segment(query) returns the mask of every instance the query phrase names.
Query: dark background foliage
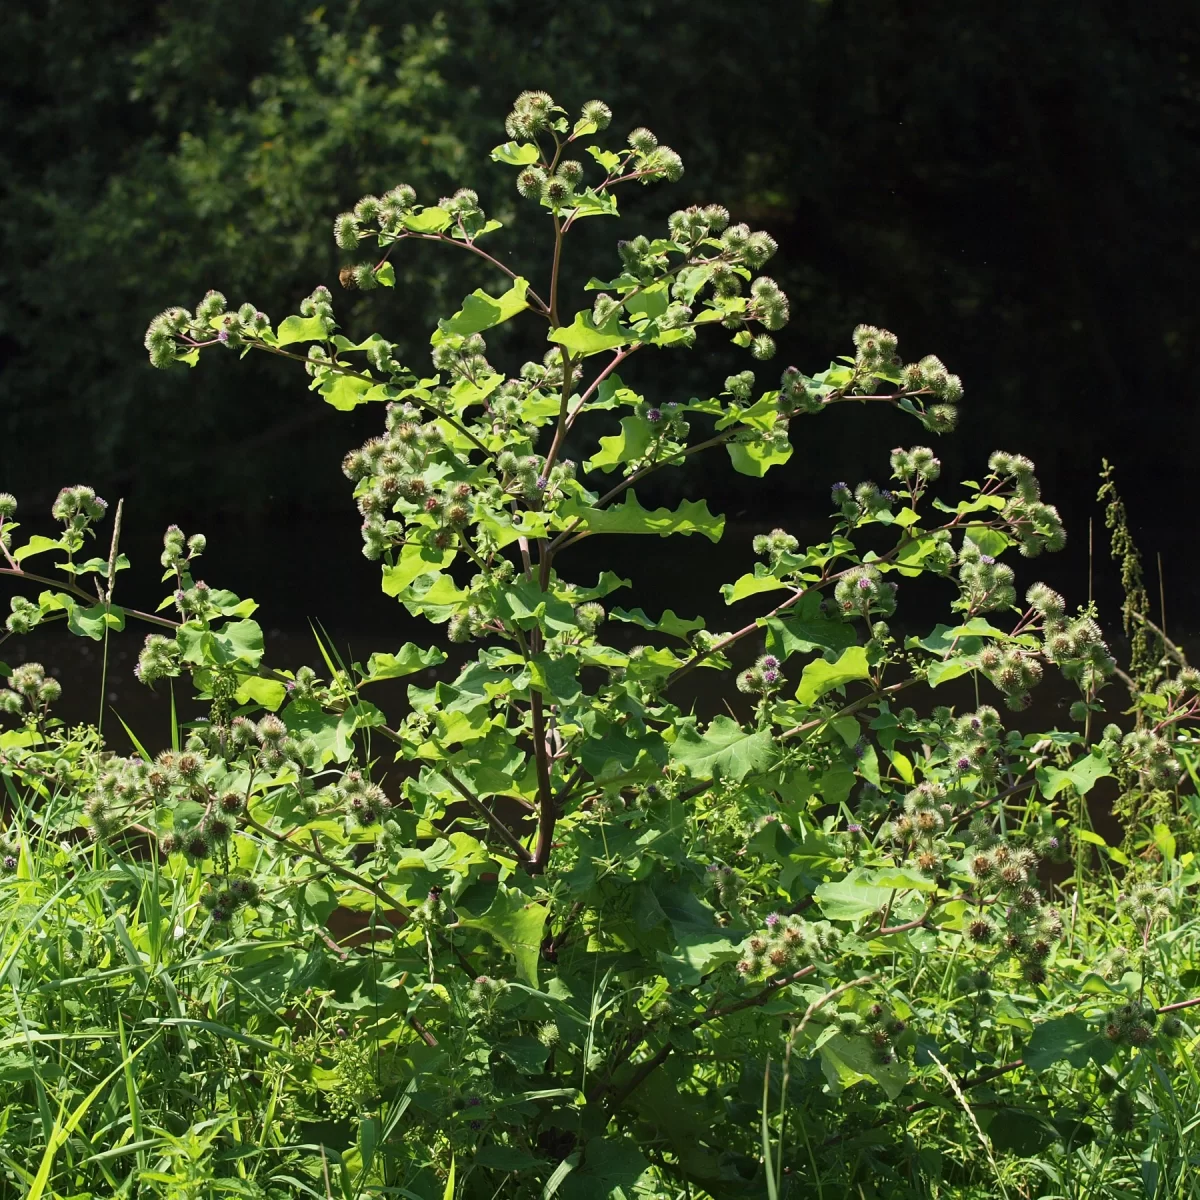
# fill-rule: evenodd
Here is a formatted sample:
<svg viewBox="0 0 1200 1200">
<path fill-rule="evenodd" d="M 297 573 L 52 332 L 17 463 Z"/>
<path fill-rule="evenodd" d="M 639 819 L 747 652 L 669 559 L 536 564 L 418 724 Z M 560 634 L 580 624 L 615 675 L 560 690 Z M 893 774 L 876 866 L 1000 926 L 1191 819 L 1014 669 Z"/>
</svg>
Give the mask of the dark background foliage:
<svg viewBox="0 0 1200 1200">
<path fill-rule="evenodd" d="M 730 5 L 709 0 L 626 0 L 569 6 L 533 0 L 448 0 L 442 5 L 219 0 L 184 6 L 120 0 L 59 0 L 10 10 L 3 45 L 0 349 L 0 486 L 43 510 L 62 483 L 86 481 L 127 504 L 128 546 L 146 560 L 167 520 L 210 534 L 209 576 L 270 601 L 283 623 L 338 610 L 340 622 L 373 626 L 392 612 L 357 552 L 356 521 L 339 458 L 380 423 L 376 409 L 341 415 L 306 394 L 302 376 L 277 361 L 207 362 L 195 372 L 153 372 L 140 345 L 147 318 L 170 303 L 192 304 L 211 285 L 282 318 L 318 281 L 337 287 L 331 217 L 363 194 L 409 180 L 429 203 L 458 183 L 476 187 L 487 209 L 512 223 L 497 251 L 536 281 L 548 268 L 507 170 L 487 162 L 514 94 L 542 86 L 571 108 L 596 95 L 612 104 L 615 134 L 645 122 L 684 155 L 684 182 L 626 197 L 623 222 L 584 222 L 571 250 L 578 285 L 614 257 L 614 240 L 691 201 L 719 201 L 782 244 L 771 270 L 793 300 L 777 359 L 757 372 L 764 387 L 789 363 L 819 370 L 862 319 L 894 328 L 908 357 L 935 351 L 967 382 L 962 430 L 938 443 L 949 481 L 979 475 L 993 447 L 1029 453 L 1076 538 L 1055 571 L 1082 580 L 1100 457 L 1113 459 L 1146 553 L 1163 552 L 1170 603 L 1178 614 L 1194 601 L 1191 447 L 1197 435 L 1191 357 L 1197 336 L 1195 199 L 1199 28 L 1191 5 L 1018 1 L 1002 7 L 941 0 Z M 731 475 L 723 458 L 673 474 L 656 496 L 705 493 L 744 526 L 788 525 L 803 535 L 835 479 L 884 478 L 887 450 L 914 434 L 899 414 L 870 412 L 797 425 L 798 454 L 759 487 Z M 356 334 L 380 327 L 420 365 L 436 314 L 488 279 L 474 260 L 411 246 L 393 292 L 338 298 L 340 319 Z M 692 355 L 663 354 L 639 364 L 628 380 L 665 398 L 710 391 L 747 360 L 713 337 Z M 517 329 L 495 339 L 496 360 L 512 366 L 541 349 Z M 642 544 L 630 554 L 686 567 L 696 547 Z M 731 572 L 746 569 L 747 547 L 729 547 Z M 300 567 L 267 573 L 252 563 L 286 560 Z"/>
</svg>

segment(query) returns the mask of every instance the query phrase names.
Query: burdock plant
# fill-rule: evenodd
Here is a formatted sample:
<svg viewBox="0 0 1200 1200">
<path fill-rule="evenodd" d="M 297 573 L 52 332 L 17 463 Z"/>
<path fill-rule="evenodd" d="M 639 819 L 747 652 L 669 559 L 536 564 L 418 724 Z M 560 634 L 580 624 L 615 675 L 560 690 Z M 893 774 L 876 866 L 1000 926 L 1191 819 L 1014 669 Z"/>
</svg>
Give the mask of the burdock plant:
<svg viewBox="0 0 1200 1200">
<path fill-rule="evenodd" d="M 209 713 L 155 763 L 106 763 L 88 812 L 98 838 L 112 846 L 136 822 L 183 875 L 189 862 L 206 880 L 192 917 L 202 933 L 290 919 L 325 971 L 331 1002 L 375 1006 L 369 1033 L 390 1056 L 379 1112 L 408 1114 L 370 1169 L 374 1183 L 399 1186 L 415 1163 L 471 1165 L 466 1195 L 548 1195 L 565 1177 L 597 1197 L 646 1178 L 729 1197 L 763 1187 L 763 1064 L 783 1054 L 787 1020 L 805 1013 L 787 1053 L 812 1062 L 789 1102 L 804 1109 L 810 1155 L 788 1169 L 832 1172 L 849 1189 L 857 1170 L 836 1145 L 945 1083 L 931 1056 L 952 1064 L 964 1088 L 983 1076 L 1020 1087 L 1024 1030 L 1036 1018 L 1038 1062 L 1081 1061 L 1058 1021 L 1090 1022 L 1099 1057 L 1120 1041 L 1154 1051 L 1149 955 L 1127 1018 L 1067 1016 L 1086 963 L 1063 949 L 1064 907 L 1046 894 L 1041 864 L 1069 834 L 1063 804 L 1127 759 L 1156 779 L 1178 780 L 1172 746 L 1154 734 L 1084 740 L 1115 664 L 1093 617 L 1012 563 L 1063 547 L 1063 525 L 1024 456 L 996 452 L 977 481 L 935 496 L 942 465 L 929 441 L 954 429 L 965 386 L 936 356 L 907 357 L 893 332 L 864 323 L 825 370 L 770 366 L 792 305 L 766 269 L 777 243 L 713 202 L 678 208 L 661 228 L 623 241 L 578 297 L 562 285 L 578 222 L 617 215 L 619 195 L 680 180 L 683 160 L 645 127 L 614 140 L 608 106 L 592 100 L 575 116 L 536 90 L 519 96 L 491 158 L 521 202 L 545 215 L 546 257 L 518 271 L 495 245 L 501 227 L 472 188 L 424 198 L 402 182 L 335 217 L 343 289 L 393 288 L 397 255 L 450 247 L 475 257 L 484 284 L 432 327 L 427 362 L 405 361 L 385 334 L 343 331 L 324 284 L 281 321 L 217 292 L 153 318 L 145 342 L 155 367 L 195 366 L 202 354 L 258 352 L 301 364 L 310 390 L 340 411 L 379 404 L 382 430 L 344 457 L 367 558 L 379 564 L 382 591 L 433 627 L 431 640 L 346 663 L 325 643 L 322 668 L 269 668 L 252 603 L 194 577 L 205 540 L 171 526 L 163 542 L 170 617 L 121 609 L 111 599 L 116 558 L 75 561 L 104 506 L 87 488 L 67 489 L 54 509 L 64 534 L 10 550 L 15 501 L 0 497 L 6 575 L 30 583 L 29 554 L 54 552 L 70 582 L 12 602 L 12 633 L 61 617 L 96 638 L 135 615 L 155 621 L 138 666 L 145 684 L 188 675 Z M 755 537 L 745 573 L 719 589 L 739 617 L 714 630 L 702 618 L 620 604 L 620 570 L 581 580 L 571 550 L 585 539 L 628 539 L 682 536 L 719 541 L 726 523 L 703 498 L 651 510 L 637 496 L 641 482 L 709 452 L 752 479 L 790 463 L 795 424 L 839 419 L 850 404 L 897 408 L 920 426 L 920 443 L 892 451 L 889 478 L 835 483 L 829 539 L 806 546 L 784 528 Z M 747 352 L 746 366 L 703 397 L 639 394 L 636 368 L 649 351 L 687 351 L 717 337 Z M 996 705 L 1019 714 L 1051 673 L 1079 691 L 1070 728 L 1044 734 L 1009 727 Z M 376 987 L 336 981 L 359 969 L 328 933 L 333 912 L 369 908 Z M 947 620 L 922 636 L 892 628 L 909 582 L 925 575 L 943 581 Z M 46 683 L 28 666 L 10 674 L 4 710 L 31 727 L 45 721 Z M 520 319 L 545 332 L 545 352 L 519 364 L 488 344 L 494 329 Z M 374 684 L 442 668 L 391 715 L 371 701 Z M 1134 888 L 1120 918 L 1148 945 L 1164 902 Z M 688 688 L 698 670 L 720 677 L 729 701 L 712 715 L 698 709 Z M 905 1135 L 873 1134 L 873 1151 L 899 1164 Z M 1021 996 L 1004 1022 L 990 1016 L 1002 993 Z M 465 1121 L 459 1095 L 488 1096 Z"/>
</svg>

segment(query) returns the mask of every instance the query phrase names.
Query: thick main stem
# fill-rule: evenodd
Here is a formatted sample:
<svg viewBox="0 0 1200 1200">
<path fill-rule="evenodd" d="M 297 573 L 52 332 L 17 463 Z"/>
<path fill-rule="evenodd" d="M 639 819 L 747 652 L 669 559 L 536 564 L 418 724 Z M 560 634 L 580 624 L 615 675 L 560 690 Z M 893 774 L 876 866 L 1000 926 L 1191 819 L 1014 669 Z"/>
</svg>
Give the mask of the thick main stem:
<svg viewBox="0 0 1200 1200">
<path fill-rule="evenodd" d="M 532 875 L 544 873 L 549 860 L 557 816 L 557 807 L 551 784 L 546 736 L 543 702 L 540 692 L 533 690 L 531 702 L 531 717 L 539 795 L 537 838 L 532 860 L 526 867 Z"/>
</svg>

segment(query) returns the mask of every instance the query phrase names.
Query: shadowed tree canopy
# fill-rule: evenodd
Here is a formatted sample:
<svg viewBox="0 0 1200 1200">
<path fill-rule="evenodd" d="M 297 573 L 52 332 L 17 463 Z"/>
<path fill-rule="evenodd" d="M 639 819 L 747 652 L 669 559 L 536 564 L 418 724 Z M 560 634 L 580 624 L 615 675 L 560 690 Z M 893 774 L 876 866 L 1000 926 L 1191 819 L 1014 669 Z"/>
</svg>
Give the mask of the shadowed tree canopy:
<svg viewBox="0 0 1200 1200">
<path fill-rule="evenodd" d="M 171 303 L 193 304 L 209 285 L 281 314 L 320 281 L 335 287 L 339 262 L 330 220 L 364 193 L 408 181 L 428 200 L 466 183 L 508 224 L 501 253 L 535 280 L 547 267 L 532 256 L 509 173 L 462 179 L 459 168 L 504 138 L 494 118 L 523 86 L 545 87 L 571 106 L 597 95 L 630 127 L 653 112 L 656 132 L 684 152 L 689 193 L 720 202 L 781 241 L 772 272 L 792 298 L 794 318 L 761 382 L 792 361 L 808 368 L 863 319 L 893 328 L 913 356 L 937 345 L 968 386 L 963 431 L 939 445 L 951 475 L 999 444 L 1029 449 L 1075 528 L 1068 491 L 1085 504 L 1102 454 L 1115 458 L 1130 491 L 1141 481 L 1185 493 L 1163 468 L 1162 428 L 1184 445 L 1196 436 L 1188 384 L 1197 313 L 1187 294 L 1198 238 L 1185 214 L 1196 157 L 1196 27 L 1166 6 L 1131 14 L 1115 2 L 1057 7 L 1021 0 L 1002 11 L 942 1 L 893 5 L 844 0 L 740 8 L 702 0 L 638 0 L 570 6 L 500 0 L 457 0 L 432 8 L 375 3 L 186 6 L 70 0 L 15 13 L 5 32 L 3 260 L 0 264 L 0 483 L 34 503 L 76 476 L 161 513 L 165 498 L 189 511 L 344 512 L 352 519 L 336 452 L 379 422 L 373 410 L 346 419 L 307 397 L 281 363 L 165 380 L 147 365 L 140 338 L 150 315 Z M 414 364 L 426 362 L 431 304 L 488 284 L 475 261 L 401 256 L 393 292 L 338 296 L 338 316 L 356 333 L 384 327 Z M 902 435 L 884 418 L 876 449 L 824 429 L 820 472 L 804 450 L 772 488 L 778 503 L 821 502 L 830 482 Z M 728 373 L 714 352 L 641 366 L 643 385 L 688 394 Z M 652 193 L 632 229 L 649 228 L 678 201 L 669 186 Z M 595 221 L 580 236 L 612 242 L 627 229 Z"/>
</svg>

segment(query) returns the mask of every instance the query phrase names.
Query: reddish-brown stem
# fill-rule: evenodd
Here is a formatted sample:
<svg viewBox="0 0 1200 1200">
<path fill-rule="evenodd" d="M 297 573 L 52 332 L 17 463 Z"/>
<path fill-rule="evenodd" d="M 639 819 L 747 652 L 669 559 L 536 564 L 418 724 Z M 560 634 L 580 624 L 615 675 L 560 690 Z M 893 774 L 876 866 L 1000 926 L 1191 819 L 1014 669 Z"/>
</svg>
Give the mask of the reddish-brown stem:
<svg viewBox="0 0 1200 1200">
<path fill-rule="evenodd" d="M 694 1028 L 725 1015 L 751 1007 L 763 1005 L 775 995 L 779 990 L 816 972 L 816 965 L 811 965 L 787 976 L 769 981 L 762 990 L 750 996 L 723 1007 L 713 1006 L 689 1023 L 689 1028 Z"/>
<path fill-rule="evenodd" d="M 550 297 L 548 313 L 552 330 L 561 326 L 558 314 L 558 298 L 559 278 L 563 237 L 563 229 L 559 216 L 554 212 L 553 217 L 555 240 L 551 270 L 550 291 Z"/>
<path fill-rule="evenodd" d="M 18 567 L 14 568 L 0 568 L 0 576 L 7 576 L 26 581 L 43 584 L 69 592 L 93 605 L 97 599 L 76 585 L 24 571 Z M 179 622 L 135 609 L 121 607 L 126 615 L 148 623 L 173 630 L 179 628 Z"/>
<path fill-rule="evenodd" d="M 751 1007 L 763 1005 L 783 988 L 814 973 L 817 967 L 809 966 L 792 974 L 770 982 L 760 991 L 739 1001 L 723 1007 L 712 1006 L 688 1024 L 688 1028 L 694 1029 L 712 1020 Z M 608 1102 L 609 1112 L 615 1111 L 641 1083 L 669 1057 L 674 1043 L 668 1042 L 649 1059 L 642 1063 L 630 1078 L 614 1092 Z M 626 1043 L 631 1050 L 648 1027 L 644 1027 Z"/>
<path fill-rule="evenodd" d="M 760 622 L 777 616 L 791 608 L 808 592 L 824 588 L 837 581 L 854 566 L 850 566 L 843 571 L 827 576 L 807 587 L 797 589 L 790 598 L 774 608 L 762 618 L 758 618 L 717 642 L 707 649 L 698 652 L 689 660 L 668 676 L 664 686 L 669 687 L 691 671 L 705 659 L 750 635 L 760 628 Z M 874 560 L 875 563 L 891 561 L 910 542 L 918 539 L 909 538 L 902 541 L 890 551 Z M 937 529 L 923 532 L 922 537 L 956 527 L 960 521 L 958 517 Z"/>
<path fill-rule="evenodd" d="M 473 243 L 448 237 L 442 234 L 429 234 L 405 233 L 396 238 L 392 245 L 394 246 L 403 240 L 411 239 L 437 241 L 462 248 L 477 255 L 501 271 L 514 281 L 520 277 L 509 268 Z M 533 289 L 529 288 L 526 294 L 535 301 L 539 314 L 549 318 L 549 308 Z"/>
<path fill-rule="evenodd" d="M 474 446 L 486 455 L 490 455 L 490 451 L 476 435 L 438 406 L 425 400 L 424 406 L 472 442 Z M 345 368 L 331 362 L 320 362 L 320 366 L 325 367 L 336 374 L 377 385 L 388 383 L 368 374 Z M 247 339 L 247 344 L 253 348 L 262 350 L 295 361 L 306 363 L 312 361 L 307 356 L 287 351 L 258 340 Z"/>
<path fill-rule="evenodd" d="M 904 932 L 924 926 L 933 912 L 937 902 L 933 900 L 929 904 L 924 912 L 919 918 L 899 925 L 889 927 L 885 925 L 886 915 L 879 928 L 872 936 L 877 937 L 890 935 Z M 891 906 L 889 901 L 889 912 Z"/>
<path fill-rule="evenodd" d="M 1200 1006 L 1200 997 L 1182 1001 L 1160 1007 L 1155 1011 L 1159 1014 L 1164 1014 L 1194 1007 Z"/>
<path fill-rule="evenodd" d="M 528 869 L 531 863 L 530 855 L 504 822 L 478 797 L 474 795 L 448 767 L 442 764 L 439 771 L 476 812 L 482 816 L 492 830 L 511 851 L 519 862 Z"/>
<path fill-rule="evenodd" d="M 544 872 L 549 861 L 557 815 L 557 807 L 550 780 L 543 702 L 540 692 L 534 689 L 531 698 L 531 718 L 539 796 L 537 837 L 532 860 L 525 865 L 530 874 L 540 874 Z"/>
<path fill-rule="evenodd" d="M 318 861 L 334 873 L 368 892 L 390 909 L 405 923 L 411 920 L 411 914 L 409 910 L 378 885 L 364 878 L 328 857 L 313 847 L 304 845 L 274 831 L 247 815 L 246 825 L 262 835 L 294 852 Z"/>
<path fill-rule="evenodd" d="M 925 1110 L 938 1104 L 938 1100 L 922 1100 L 911 1104 L 883 1119 L 862 1128 L 833 1135 L 825 1139 L 821 1146 L 829 1146 L 837 1144 L 849 1138 L 858 1136 L 891 1123 L 901 1117 Z M 960 1082 L 958 1086 L 962 1092 L 992 1081 L 1025 1065 L 1023 1059 L 1019 1059 L 981 1073 Z"/>
<path fill-rule="evenodd" d="M 597 391 L 599 387 L 625 359 L 629 357 L 640 348 L 641 343 L 636 343 L 631 346 L 619 348 L 614 355 L 613 359 L 601 370 L 581 395 L 579 400 L 567 415 L 567 431 L 569 432 L 578 416 L 588 401 Z"/>
</svg>

